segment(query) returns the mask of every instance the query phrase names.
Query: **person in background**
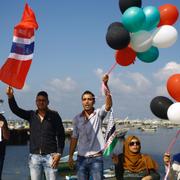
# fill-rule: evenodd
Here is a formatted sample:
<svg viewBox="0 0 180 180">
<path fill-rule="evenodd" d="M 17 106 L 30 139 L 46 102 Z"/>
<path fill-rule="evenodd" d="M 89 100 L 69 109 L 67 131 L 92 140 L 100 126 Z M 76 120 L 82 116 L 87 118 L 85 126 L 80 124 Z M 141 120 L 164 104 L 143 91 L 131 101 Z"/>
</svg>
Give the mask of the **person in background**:
<svg viewBox="0 0 180 180">
<path fill-rule="evenodd" d="M 84 92 L 81 97 L 82 102 L 83 110 L 80 114 L 76 115 L 73 121 L 73 133 L 71 138 L 69 154 L 69 165 L 72 169 L 73 165 L 73 155 L 77 145 L 78 145 L 77 172 L 78 180 L 88 180 L 90 176 L 94 180 L 103 180 L 103 161 L 102 150 L 104 146 L 104 138 L 101 127 L 103 121 L 110 110 L 112 106 L 112 100 L 108 86 L 108 79 L 109 79 L 108 75 L 104 75 L 103 80 L 104 84 L 106 88 L 105 97 L 106 95 L 105 101 L 105 105 L 98 109 L 94 108 L 95 101 L 95 97 L 93 93 L 89 91 Z"/>
<path fill-rule="evenodd" d="M 64 147 L 65 143 L 65 134 L 64 129 L 61 118 L 57 112 L 49 109 L 48 107 L 49 101 L 47 92 L 43 91 L 38 92 L 36 98 L 36 102 L 37 110 L 26 110 L 19 108 L 15 100 L 13 89 L 10 87 L 8 87 L 6 92 L 8 96 L 8 100 L 11 111 L 15 114 L 21 118 L 29 121 L 30 125 L 30 147 L 29 164 L 31 180 L 41 180 L 45 172 L 46 180 L 57 180 L 57 167 L 63 152 Z"/>
<path fill-rule="evenodd" d="M 0 115 L 0 137 L 1 135 L 0 140 L 0 180 L 1 180 L 2 173 L 4 161 L 6 148 L 6 143 L 10 136 L 10 133 L 8 127 L 7 122 L 5 118 L 1 113 Z"/>
<path fill-rule="evenodd" d="M 171 161 L 171 157 L 169 153 L 165 153 L 163 157 L 165 168 L 167 173 L 168 169 L 169 167 L 170 169 L 169 168 L 168 178 L 170 180 L 180 180 L 180 153 L 178 153 L 173 156 L 173 157 Z"/>
<path fill-rule="evenodd" d="M 117 180 L 159 180 L 160 178 L 160 176 L 158 172 L 157 171 L 157 164 L 149 155 L 141 154 L 141 143 L 138 137 L 129 135 L 124 142 L 123 153 L 118 156 L 118 162 L 115 162 L 115 172 Z"/>
</svg>

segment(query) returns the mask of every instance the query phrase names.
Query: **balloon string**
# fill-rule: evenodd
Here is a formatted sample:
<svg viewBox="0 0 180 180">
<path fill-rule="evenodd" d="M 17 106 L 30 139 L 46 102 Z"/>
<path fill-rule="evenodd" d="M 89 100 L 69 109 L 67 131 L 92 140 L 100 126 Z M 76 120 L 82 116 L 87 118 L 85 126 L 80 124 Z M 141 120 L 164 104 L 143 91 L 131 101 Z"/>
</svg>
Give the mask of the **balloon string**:
<svg viewBox="0 0 180 180">
<path fill-rule="evenodd" d="M 101 94 L 104 95 L 105 93 L 110 94 L 110 92 L 108 88 L 107 88 L 103 82 L 102 81 L 101 90 Z M 117 62 L 115 62 L 107 72 L 108 73 L 105 73 L 109 75 L 116 66 L 117 64 Z"/>
<path fill-rule="evenodd" d="M 117 62 L 115 62 L 111 67 L 107 73 L 109 75 L 116 66 L 117 64 Z"/>
<path fill-rule="evenodd" d="M 111 95 L 109 90 L 104 83 L 105 82 L 102 82 L 101 89 L 102 95 L 106 94 Z"/>
<path fill-rule="evenodd" d="M 101 87 L 101 92 L 102 96 L 107 93 L 108 94 L 110 94 L 110 91 L 109 90 L 104 83 L 105 82 L 102 82 Z M 109 75 L 116 66 L 117 64 L 117 62 L 115 62 L 107 72 L 106 74 Z M 97 96 L 97 98 L 98 98 L 98 97 Z"/>
<path fill-rule="evenodd" d="M 170 170 L 170 163 L 168 163 L 168 165 L 166 169 L 166 174 L 164 178 L 164 180 L 167 180 Z"/>
<path fill-rule="evenodd" d="M 170 152 L 176 141 L 180 133 L 180 130 L 178 130 L 175 137 L 174 137 L 168 147 L 166 152 L 169 153 L 170 153 Z"/>
<path fill-rule="evenodd" d="M 166 153 L 170 154 L 170 152 L 176 141 L 180 133 L 180 130 L 178 130 L 175 137 L 173 138 L 167 149 Z M 168 165 L 165 177 L 164 176 L 164 180 L 167 180 L 170 170 L 170 163 L 168 163 Z"/>
</svg>

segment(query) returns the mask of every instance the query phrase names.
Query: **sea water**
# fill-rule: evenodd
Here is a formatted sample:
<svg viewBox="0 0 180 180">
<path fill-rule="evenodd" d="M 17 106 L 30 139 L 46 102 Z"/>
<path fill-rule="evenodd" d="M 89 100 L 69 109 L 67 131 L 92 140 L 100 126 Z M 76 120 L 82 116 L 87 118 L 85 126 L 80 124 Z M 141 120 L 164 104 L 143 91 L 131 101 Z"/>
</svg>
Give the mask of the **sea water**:
<svg viewBox="0 0 180 180">
<path fill-rule="evenodd" d="M 144 153 L 149 154 L 158 162 L 159 166 L 160 173 L 163 174 L 164 169 L 163 162 L 163 155 L 164 153 L 167 149 L 170 143 L 175 136 L 178 129 L 176 128 L 170 129 L 164 128 L 160 128 L 156 130 L 158 131 L 152 132 L 143 132 L 139 130 L 132 130 L 128 131 L 127 135 L 129 134 L 138 136 L 140 138 L 142 146 L 141 152 Z M 17 145 L 19 146 L 14 146 L 10 145 L 12 146 L 8 146 L 7 145 L 5 162 L 3 171 L 2 180 L 29 180 L 28 158 L 29 150 L 29 145 L 23 145 L 25 146 Z M 172 154 L 179 152 L 180 152 L 180 135 L 179 137 L 174 145 L 172 149 Z M 104 167 L 107 168 L 111 167 L 112 165 L 111 157 L 109 157 L 104 159 Z M 64 156 L 68 154 L 69 150 L 69 139 L 66 139 L 66 143 L 64 151 Z"/>
</svg>

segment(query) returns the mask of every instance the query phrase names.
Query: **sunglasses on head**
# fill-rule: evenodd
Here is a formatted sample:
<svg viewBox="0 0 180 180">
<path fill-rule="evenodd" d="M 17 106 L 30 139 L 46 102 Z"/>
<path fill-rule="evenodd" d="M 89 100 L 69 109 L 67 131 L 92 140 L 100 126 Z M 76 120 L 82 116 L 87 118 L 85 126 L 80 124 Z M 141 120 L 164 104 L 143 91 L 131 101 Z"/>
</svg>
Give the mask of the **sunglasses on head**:
<svg viewBox="0 0 180 180">
<path fill-rule="evenodd" d="M 135 145 L 139 146 L 140 144 L 140 142 L 136 141 L 138 142 L 131 142 L 130 141 L 129 146 L 134 146 Z"/>
</svg>

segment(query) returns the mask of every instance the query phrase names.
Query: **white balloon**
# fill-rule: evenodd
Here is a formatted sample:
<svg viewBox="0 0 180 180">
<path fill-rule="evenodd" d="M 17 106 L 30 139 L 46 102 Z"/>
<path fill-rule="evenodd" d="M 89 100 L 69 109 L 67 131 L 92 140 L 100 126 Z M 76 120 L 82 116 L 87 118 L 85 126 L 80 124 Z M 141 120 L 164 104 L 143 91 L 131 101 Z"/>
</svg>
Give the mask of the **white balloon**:
<svg viewBox="0 0 180 180">
<path fill-rule="evenodd" d="M 180 124 L 180 102 L 178 102 L 173 104 L 168 108 L 167 115 L 169 120 L 175 123 L 176 123 Z"/>
<path fill-rule="evenodd" d="M 178 32 L 177 31 L 173 26 L 168 25 L 164 25 L 160 27 L 153 33 L 153 38 L 152 42 L 153 46 L 160 48 L 166 48 L 172 46 L 176 41 L 178 36 Z"/>
<path fill-rule="evenodd" d="M 131 35 L 131 39 L 130 44 L 133 50 L 137 52 L 143 52 L 149 49 L 152 45 L 152 34 L 147 31 L 141 30 L 143 31 L 139 31 L 135 33 L 132 33 Z"/>
</svg>

